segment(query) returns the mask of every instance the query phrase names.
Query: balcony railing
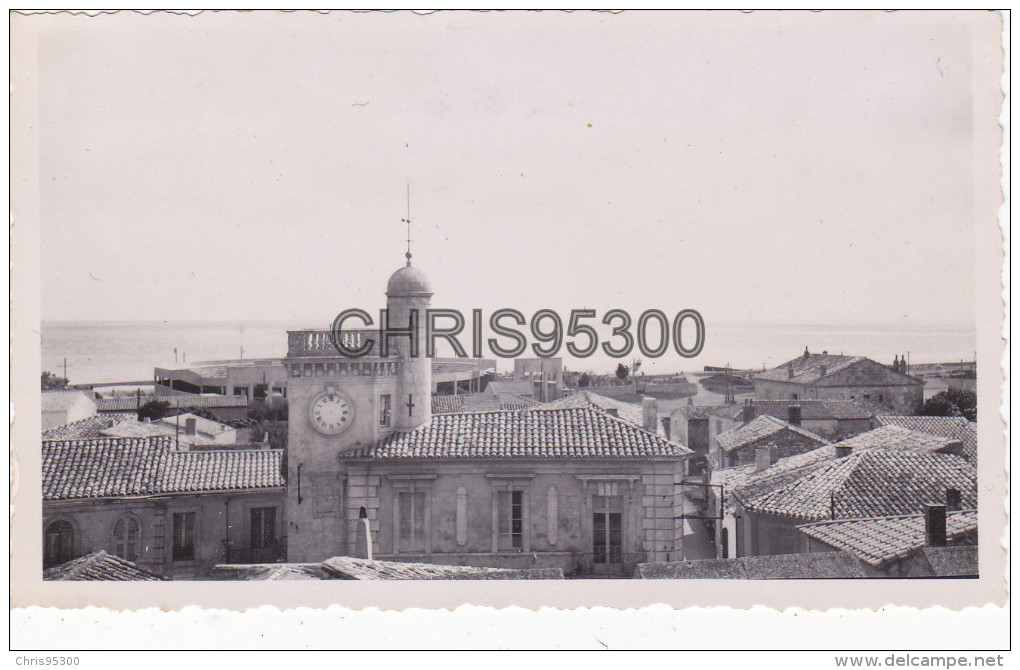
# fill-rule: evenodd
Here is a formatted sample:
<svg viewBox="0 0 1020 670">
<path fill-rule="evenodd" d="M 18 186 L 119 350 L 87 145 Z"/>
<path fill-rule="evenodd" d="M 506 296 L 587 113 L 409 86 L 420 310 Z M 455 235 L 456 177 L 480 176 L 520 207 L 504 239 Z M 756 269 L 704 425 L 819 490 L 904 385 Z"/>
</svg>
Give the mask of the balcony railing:
<svg viewBox="0 0 1020 670">
<path fill-rule="evenodd" d="M 288 331 L 288 357 L 329 356 L 337 356 L 341 355 L 334 343 L 334 337 L 338 337 L 345 348 L 353 350 L 359 349 L 367 339 L 378 340 L 378 331 L 373 329 L 345 329 L 336 336 L 328 329 L 309 329 L 307 330 Z M 368 355 L 374 355 L 375 345 Z"/>
<path fill-rule="evenodd" d="M 276 542 L 264 547 L 251 547 L 247 548 L 227 547 L 226 554 L 226 564 L 251 564 L 285 562 L 287 553 L 286 548 L 286 538 L 281 536 Z"/>
</svg>

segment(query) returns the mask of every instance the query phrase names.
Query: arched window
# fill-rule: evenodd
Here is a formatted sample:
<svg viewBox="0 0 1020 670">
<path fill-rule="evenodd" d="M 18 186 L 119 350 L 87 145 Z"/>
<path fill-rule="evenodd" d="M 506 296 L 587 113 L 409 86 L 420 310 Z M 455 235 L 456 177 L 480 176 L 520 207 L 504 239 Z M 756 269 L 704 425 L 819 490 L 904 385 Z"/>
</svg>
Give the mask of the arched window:
<svg viewBox="0 0 1020 670">
<path fill-rule="evenodd" d="M 129 561 L 133 561 L 137 559 L 139 554 L 139 541 L 140 529 L 138 521 L 133 516 L 124 516 L 117 521 L 114 530 L 114 554 Z"/>
<path fill-rule="evenodd" d="M 47 526 L 44 535 L 44 568 L 62 564 L 74 558 L 73 552 L 74 530 L 70 522 L 65 520 L 55 520 Z"/>
</svg>

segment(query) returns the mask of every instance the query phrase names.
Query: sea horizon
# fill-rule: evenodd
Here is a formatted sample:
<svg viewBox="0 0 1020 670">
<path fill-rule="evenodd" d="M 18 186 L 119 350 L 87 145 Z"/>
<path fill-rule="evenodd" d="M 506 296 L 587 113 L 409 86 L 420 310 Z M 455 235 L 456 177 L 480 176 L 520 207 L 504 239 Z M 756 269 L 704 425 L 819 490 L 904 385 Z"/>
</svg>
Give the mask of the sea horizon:
<svg viewBox="0 0 1020 670">
<path fill-rule="evenodd" d="M 155 366 L 166 367 L 210 360 L 284 357 L 287 352 L 286 330 L 329 327 L 329 322 L 315 324 L 313 320 L 265 319 L 246 321 L 210 320 L 50 320 L 41 322 L 41 370 L 63 375 L 65 356 L 67 360 L 67 376 L 73 384 L 150 380 Z M 774 367 L 800 354 L 806 346 L 812 351 L 864 356 L 890 364 L 895 356 L 908 356 L 911 363 L 946 363 L 973 359 L 976 339 L 974 324 L 944 320 L 914 320 L 908 323 L 849 320 L 839 322 L 807 323 L 720 320 L 707 324 L 705 346 L 700 356 L 686 360 L 674 352 L 659 359 L 642 359 L 640 371 L 650 374 L 695 373 L 707 366 L 731 366 L 736 368 L 755 369 Z M 582 360 L 567 355 L 565 347 L 560 350 L 566 369 L 610 374 L 620 362 L 631 366 L 642 357 L 639 352 L 618 360 L 601 353 Z M 512 371 L 512 360 L 497 358 L 497 372 Z M 496 358 L 486 349 L 483 357 Z M 467 330 L 461 336 L 469 342 Z M 440 356 L 453 353 L 440 351 Z"/>
</svg>

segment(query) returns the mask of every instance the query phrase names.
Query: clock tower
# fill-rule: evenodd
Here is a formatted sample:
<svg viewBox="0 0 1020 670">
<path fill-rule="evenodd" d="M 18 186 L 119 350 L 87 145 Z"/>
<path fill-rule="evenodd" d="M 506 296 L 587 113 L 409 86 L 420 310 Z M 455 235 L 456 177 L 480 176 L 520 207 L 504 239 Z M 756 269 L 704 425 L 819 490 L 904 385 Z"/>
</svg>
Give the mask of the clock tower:
<svg viewBox="0 0 1020 670">
<path fill-rule="evenodd" d="M 357 523 L 360 509 L 346 510 L 346 470 L 339 456 L 352 449 L 367 448 L 394 431 L 408 431 L 427 422 L 431 414 L 431 360 L 425 356 L 424 319 L 432 295 L 428 278 L 408 260 L 407 265 L 393 274 L 388 281 L 386 323 L 373 328 L 345 330 L 336 334 L 327 329 L 288 331 L 288 353 L 283 362 L 287 369 L 288 424 L 287 471 L 287 561 L 292 562 L 316 562 L 332 556 L 350 554 L 354 547 L 347 547 L 349 525 Z M 358 358 L 341 355 L 334 342 L 339 336 L 347 349 L 357 350 L 371 339 L 369 354 Z M 383 348 L 378 327 L 384 324 L 389 330 L 388 346 Z"/>
</svg>

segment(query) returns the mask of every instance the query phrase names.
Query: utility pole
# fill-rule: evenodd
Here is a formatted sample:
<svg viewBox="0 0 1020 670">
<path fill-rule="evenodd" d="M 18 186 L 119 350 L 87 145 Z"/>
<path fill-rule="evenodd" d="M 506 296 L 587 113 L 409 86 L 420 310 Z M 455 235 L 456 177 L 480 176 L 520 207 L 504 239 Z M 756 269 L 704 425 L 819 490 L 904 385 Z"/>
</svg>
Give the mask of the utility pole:
<svg viewBox="0 0 1020 670">
<path fill-rule="evenodd" d="M 63 360 L 63 376 L 65 380 L 68 380 L 67 369 L 67 360 L 66 355 Z"/>
</svg>

